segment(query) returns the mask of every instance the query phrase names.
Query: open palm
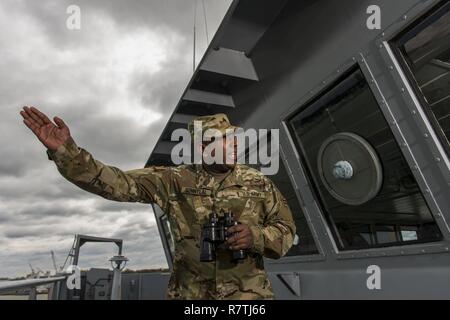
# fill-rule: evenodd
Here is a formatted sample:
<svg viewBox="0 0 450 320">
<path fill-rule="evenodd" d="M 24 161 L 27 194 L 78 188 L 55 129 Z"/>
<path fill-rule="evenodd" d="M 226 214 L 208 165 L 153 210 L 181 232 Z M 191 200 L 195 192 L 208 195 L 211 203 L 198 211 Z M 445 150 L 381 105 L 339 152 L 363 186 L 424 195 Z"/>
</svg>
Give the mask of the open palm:
<svg viewBox="0 0 450 320">
<path fill-rule="evenodd" d="M 46 147 L 51 150 L 57 150 L 70 136 L 70 130 L 61 118 L 55 117 L 53 119 L 55 123 L 51 122 L 49 118 L 45 114 L 41 112 L 37 109 L 33 107 L 26 107 L 26 105 L 20 113 L 24 119 L 23 121 L 27 127 L 31 130 Z"/>
</svg>

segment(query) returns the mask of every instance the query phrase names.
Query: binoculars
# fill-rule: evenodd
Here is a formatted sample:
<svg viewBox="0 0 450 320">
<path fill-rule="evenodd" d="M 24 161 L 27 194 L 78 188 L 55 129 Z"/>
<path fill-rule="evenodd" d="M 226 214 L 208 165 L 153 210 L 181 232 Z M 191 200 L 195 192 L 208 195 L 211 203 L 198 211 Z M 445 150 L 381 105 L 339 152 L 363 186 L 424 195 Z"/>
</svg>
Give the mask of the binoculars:
<svg viewBox="0 0 450 320">
<path fill-rule="evenodd" d="M 239 223 L 234 220 L 234 214 L 227 212 L 223 216 L 219 217 L 216 213 L 211 213 L 207 222 L 202 227 L 200 243 L 200 262 L 209 262 L 217 260 L 215 251 L 217 247 L 224 243 L 232 234 L 228 234 L 227 229 Z M 246 258 L 246 252 L 243 250 L 232 250 L 232 262 L 240 262 Z"/>
</svg>

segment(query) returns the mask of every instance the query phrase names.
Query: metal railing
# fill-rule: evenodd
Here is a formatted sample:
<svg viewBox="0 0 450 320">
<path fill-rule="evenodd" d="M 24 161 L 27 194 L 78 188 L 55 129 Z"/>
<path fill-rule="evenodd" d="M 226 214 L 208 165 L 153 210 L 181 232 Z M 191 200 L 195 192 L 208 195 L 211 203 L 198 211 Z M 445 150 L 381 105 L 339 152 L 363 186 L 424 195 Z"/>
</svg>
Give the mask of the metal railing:
<svg viewBox="0 0 450 320">
<path fill-rule="evenodd" d="M 40 286 L 50 284 L 54 284 L 58 282 L 66 279 L 66 276 L 57 276 L 55 277 L 19 280 L 0 282 L 0 294 L 8 293 L 10 292 L 14 292 L 21 289 L 30 289 L 29 294 L 29 300 L 36 300 L 37 294 L 37 287 Z"/>
</svg>

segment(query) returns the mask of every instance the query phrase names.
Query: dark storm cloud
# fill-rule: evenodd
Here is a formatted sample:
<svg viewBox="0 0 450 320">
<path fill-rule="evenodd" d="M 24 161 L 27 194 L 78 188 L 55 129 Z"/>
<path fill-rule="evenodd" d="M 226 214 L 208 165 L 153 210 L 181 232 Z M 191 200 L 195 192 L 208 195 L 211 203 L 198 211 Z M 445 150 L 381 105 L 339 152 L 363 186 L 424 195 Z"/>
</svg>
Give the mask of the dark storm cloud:
<svg viewBox="0 0 450 320">
<path fill-rule="evenodd" d="M 101 201 L 96 204 L 96 210 L 101 211 L 117 211 L 130 210 L 130 204 L 125 202 L 102 201 Z M 148 205 L 148 209 L 150 210 L 150 205 Z M 142 206 L 147 207 L 147 204 Z"/>
<path fill-rule="evenodd" d="M 137 73 L 130 84 L 130 88 L 134 88 L 141 97 L 142 104 L 146 107 L 152 106 L 156 103 L 159 111 L 163 112 L 172 106 L 176 105 L 181 95 L 187 84 L 186 78 L 180 77 L 180 74 L 189 74 L 191 66 L 183 61 L 184 56 L 180 56 L 177 61 L 170 61 L 165 64 L 161 70 L 155 73 L 141 72 Z M 180 71 L 180 65 L 182 69 Z"/>
<path fill-rule="evenodd" d="M 91 151 L 95 154 L 95 158 L 105 163 L 112 164 L 112 159 L 116 165 L 139 161 L 141 163 L 140 167 L 143 167 L 145 160 L 145 154 L 149 154 L 150 147 L 149 144 L 141 144 L 145 137 L 151 137 L 159 134 L 152 128 L 139 130 L 136 125 L 132 120 L 117 116 L 100 115 L 88 117 L 81 123 L 77 126 L 77 130 L 74 135 L 81 147 Z"/>
<path fill-rule="evenodd" d="M 2 160 L 0 164 L 0 276 L 21 276 L 29 271 L 28 262 L 44 270 L 53 270 L 49 251 L 54 250 L 58 266 L 64 262 L 76 233 L 105 237 L 116 237 L 124 239 L 124 253 L 130 260 L 129 267 L 133 269 L 166 267 L 166 263 L 159 234 L 150 205 L 109 201 L 80 189 L 61 176 L 53 163 L 47 159 L 46 151 L 36 138 L 23 124 L 18 112 L 23 105 L 35 105 L 51 117 L 58 116 L 64 119 L 69 126 L 75 141 L 102 162 L 127 170 L 143 167 L 155 142 L 192 74 L 192 1 L 178 0 L 79 0 L 74 2 L 67 0 L 1 0 L 0 6 L 0 141 Z M 81 261 L 83 267 L 108 267 L 112 249 L 100 246 L 83 246 Z M 212 0 L 207 2 L 209 29 L 211 37 L 229 4 L 230 0 Z M 66 7 L 75 3 L 81 7 L 83 29 L 70 32 L 66 27 Z M 198 33 L 198 58 L 206 44 Z"/>
<path fill-rule="evenodd" d="M 192 20 L 186 19 L 186 16 L 193 17 L 193 1 L 165 0 L 151 0 L 153 1 L 143 0 L 126 1 L 118 0 L 104 0 L 94 1 L 84 0 L 78 2 L 81 7 L 91 7 L 101 11 L 105 11 L 117 21 L 120 21 L 123 25 L 140 26 L 144 25 L 158 29 L 167 28 L 173 29 L 177 32 L 184 32 L 192 28 Z"/>
<path fill-rule="evenodd" d="M 147 28 L 159 31 L 186 33 L 187 30 L 192 30 L 192 19 L 186 19 L 186 13 L 192 11 L 193 13 L 193 1 L 166 0 L 135 0 L 131 1 L 117 0 L 79 0 L 75 1 L 69 0 L 57 0 L 35 1 L 27 0 L 29 1 L 19 1 L 10 9 L 19 11 L 25 15 L 28 19 L 33 19 L 39 26 L 47 37 L 58 47 L 69 47 L 76 46 L 79 39 L 76 34 L 75 38 L 69 29 L 65 28 L 67 17 L 70 15 L 65 12 L 69 6 L 74 4 L 81 8 L 81 21 L 88 26 L 93 19 L 101 19 L 105 16 L 111 18 L 118 23 L 120 28 L 132 31 L 137 28 Z"/>
<path fill-rule="evenodd" d="M 31 204 L 23 209 L 13 213 L 16 215 L 28 218 L 33 217 L 33 218 L 44 217 L 49 217 L 53 216 L 58 217 L 70 216 L 74 217 L 74 216 L 86 214 L 87 210 L 83 208 L 73 208 L 67 207 L 64 203 L 59 201 L 51 203 L 48 201 L 44 203 L 39 203 L 35 205 Z"/>
<path fill-rule="evenodd" d="M 15 159 L 7 158 L 2 160 L 0 163 L 0 176 L 12 176 L 18 178 L 19 178 L 25 174 L 26 170 L 26 161 L 21 159 Z"/>
</svg>

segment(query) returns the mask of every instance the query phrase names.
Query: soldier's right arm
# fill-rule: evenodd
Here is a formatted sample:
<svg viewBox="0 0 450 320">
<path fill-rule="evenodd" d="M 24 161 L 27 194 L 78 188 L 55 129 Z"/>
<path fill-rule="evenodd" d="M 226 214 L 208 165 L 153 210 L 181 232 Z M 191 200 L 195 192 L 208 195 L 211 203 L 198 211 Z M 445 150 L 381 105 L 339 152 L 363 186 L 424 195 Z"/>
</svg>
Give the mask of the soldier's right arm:
<svg viewBox="0 0 450 320">
<path fill-rule="evenodd" d="M 69 128 L 61 118 L 53 117 L 54 123 L 42 112 L 34 107 L 24 106 L 20 113 L 24 123 L 47 149 L 48 158 L 54 161 L 60 173 L 68 180 L 85 190 L 99 195 L 107 199 L 118 201 L 156 203 L 163 209 L 168 201 L 171 182 L 171 171 L 169 167 L 155 167 L 133 170 L 125 172 L 115 167 L 106 165 L 99 161 L 94 159 L 90 153 L 76 145 L 71 136 Z"/>
<path fill-rule="evenodd" d="M 62 176 L 79 187 L 87 191 L 115 201 L 128 202 L 156 203 L 162 208 L 167 204 L 170 185 L 170 168 L 166 167 L 152 167 L 127 171 L 123 171 L 116 167 L 106 165 L 99 161 L 93 158 L 89 152 L 82 148 L 78 147 L 72 138 L 68 138 L 64 143 L 55 150 L 48 149 L 47 152 L 49 159 L 54 161 L 58 170 Z"/>
</svg>

